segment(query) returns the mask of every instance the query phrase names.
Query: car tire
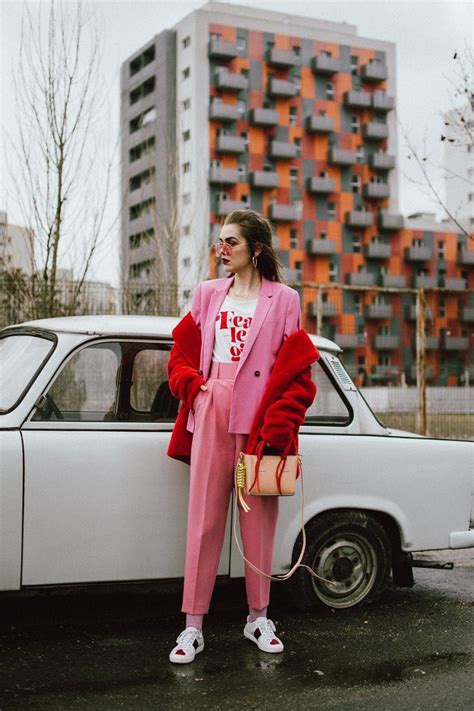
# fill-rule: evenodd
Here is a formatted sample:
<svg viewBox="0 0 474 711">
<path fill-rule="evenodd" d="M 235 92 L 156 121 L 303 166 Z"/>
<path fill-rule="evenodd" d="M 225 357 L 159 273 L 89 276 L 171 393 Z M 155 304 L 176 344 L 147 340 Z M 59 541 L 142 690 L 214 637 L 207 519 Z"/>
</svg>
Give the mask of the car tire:
<svg viewBox="0 0 474 711">
<path fill-rule="evenodd" d="M 383 526 L 374 518 L 364 512 L 356 511 L 335 511 L 318 517 L 306 525 L 307 546 L 302 563 L 312 568 L 318 575 L 331 581 L 333 585 L 313 577 L 305 568 L 298 568 L 290 580 L 290 591 L 297 608 L 304 610 L 310 610 L 321 605 L 336 609 L 350 608 L 370 603 L 379 597 L 387 585 L 391 568 L 391 549 L 389 540 Z M 293 564 L 297 559 L 301 550 L 301 533 L 294 549 Z"/>
</svg>

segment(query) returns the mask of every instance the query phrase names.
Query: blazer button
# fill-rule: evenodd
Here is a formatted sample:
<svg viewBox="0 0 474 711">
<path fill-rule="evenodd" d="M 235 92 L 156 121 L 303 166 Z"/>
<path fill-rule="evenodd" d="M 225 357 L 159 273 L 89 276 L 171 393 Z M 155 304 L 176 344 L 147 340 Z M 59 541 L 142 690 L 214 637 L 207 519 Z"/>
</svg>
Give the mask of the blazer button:
<svg viewBox="0 0 474 711">
<path fill-rule="evenodd" d="M 258 371 L 255 371 L 254 375 L 258 377 L 259 375 L 260 377 L 260 371 L 256 370 Z"/>
<path fill-rule="evenodd" d="M 203 373 L 204 372 L 200 369 L 197 371 L 199 375 L 202 375 Z"/>
</svg>

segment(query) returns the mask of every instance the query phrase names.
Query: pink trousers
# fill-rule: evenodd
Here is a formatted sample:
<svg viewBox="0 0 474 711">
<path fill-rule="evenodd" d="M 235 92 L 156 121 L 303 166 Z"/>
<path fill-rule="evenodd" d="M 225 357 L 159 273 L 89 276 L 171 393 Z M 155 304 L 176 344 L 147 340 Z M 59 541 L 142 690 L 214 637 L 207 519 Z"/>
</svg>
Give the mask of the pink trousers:
<svg viewBox="0 0 474 711">
<path fill-rule="evenodd" d="M 206 383 L 208 390 L 199 392 L 194 403 L 195 422 L 191 453 L 191 463 L 184 587 L 182 611 L 188 614 L 204 614 L 208 612 L 222 549 L 230 496 L 232 491 L 235 465 L 240 451 L 244 451 L 248 435 L 228 433 L 228 427 L 233 385 L 237 363 L 213 363 L 209 379 Z M 252 496 L 247 499 L 252 510 L 246 514 L 239 506 L 240 528 L 244 553 L 248 559 L 266 573 L 271 573 L 272 553 L 278 513 L 278 497 L 266 497 Z M 245 563 L 245 578 L 248 606 L 258 610 L 267 607 L 269 602 L 270 581 L 256 573 Z"/>
</svg>

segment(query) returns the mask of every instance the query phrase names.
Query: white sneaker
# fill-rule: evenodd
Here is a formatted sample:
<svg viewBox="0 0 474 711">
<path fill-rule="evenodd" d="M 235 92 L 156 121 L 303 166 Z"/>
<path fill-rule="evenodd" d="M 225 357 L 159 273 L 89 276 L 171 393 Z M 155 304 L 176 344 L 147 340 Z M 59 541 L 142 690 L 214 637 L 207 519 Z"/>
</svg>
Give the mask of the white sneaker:
<svg viewBox="0 0 474 711">
<path fill-rule="evenodd" d="M 202 631 L 194 627 L 190 626 L 180 633 L 176 641 L 177 645 L 174 647 L 169 656 L 170 662 L 174 663 L 183 664 L 192 662 L 194 659 L 196 654 L 202 652 L 204 648 L 204 641 Z"/>
<path fill-rule="evenodd" d="M 259 617 L 253 622 L 247 622 L 244 629 L 244 636 L 255 643 L 261 651 L 264 651 L 270 653 L 279 653 L 284 650 L 284 646 L 280 639 L 274 634 L 276 629 L 273 621 L 264 617 Z"/>
</svg>

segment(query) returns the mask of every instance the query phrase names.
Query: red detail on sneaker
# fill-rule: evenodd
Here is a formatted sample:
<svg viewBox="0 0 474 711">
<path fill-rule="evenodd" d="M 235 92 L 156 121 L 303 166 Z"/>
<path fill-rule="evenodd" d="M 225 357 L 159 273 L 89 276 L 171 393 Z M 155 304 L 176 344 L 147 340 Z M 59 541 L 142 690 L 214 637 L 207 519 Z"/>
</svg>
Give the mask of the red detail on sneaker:
<svg viewBox="0 0 474 711">
<path fill-rule="evenodd" d="M 270 644 L 274 645 L 278 645 L 279 643 L 279 641 L 278 640 L 274 638 L 274 640 L 273 638 Z"/>
<path fill-rule="evenodd" d="M 176 654 L 179 655 L 183 655 L 183 656 L 185 655 L 185 651 L 181 649 L 180 649 L 176 651 Z"/>
</svg>

